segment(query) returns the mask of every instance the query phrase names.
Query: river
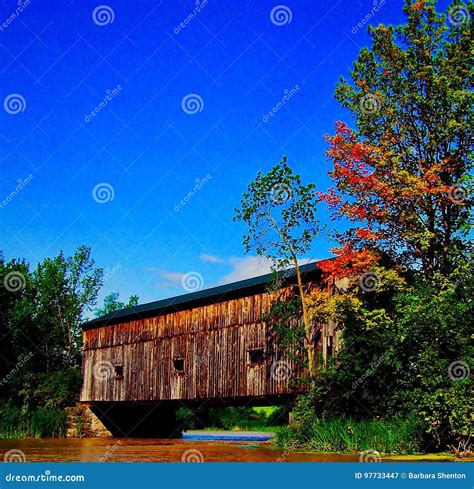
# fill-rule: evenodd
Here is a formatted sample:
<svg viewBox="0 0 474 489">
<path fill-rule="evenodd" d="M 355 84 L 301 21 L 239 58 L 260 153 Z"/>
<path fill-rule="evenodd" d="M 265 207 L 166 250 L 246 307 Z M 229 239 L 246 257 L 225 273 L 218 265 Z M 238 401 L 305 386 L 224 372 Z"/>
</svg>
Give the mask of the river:
<svg viewBox="0 0 474 489">
<path fill-rule="evenodd" d="M 267 440 L 269 433 L 221 433 L 208 432 L 204 433 L 190 433 L 181 439 L 95 438 L 37 439 L 16 439 L 0 440 L 1 461 L 4 457 L 14 461 L 41 462 L 208 462 L 297 462 L 359 461 L 359 454 L 342 454 L 293 451 L 289 452 L 275 446 Z M 394 457 L 381 459 L 388 461 L 406 461 L 410 459 L 418 461 L 433 460 L 431 456 L 421 457 Z M 436 456 L 435 461 L 452 461 L 450 456 Z"/>
</svg>

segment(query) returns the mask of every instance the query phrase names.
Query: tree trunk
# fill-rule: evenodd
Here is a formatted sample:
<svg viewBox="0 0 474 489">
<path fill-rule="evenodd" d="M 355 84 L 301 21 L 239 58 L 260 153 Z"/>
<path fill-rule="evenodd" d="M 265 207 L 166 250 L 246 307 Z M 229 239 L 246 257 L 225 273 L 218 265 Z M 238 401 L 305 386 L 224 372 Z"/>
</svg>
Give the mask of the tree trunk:
<svg viewBox="0 0 474 489">
<path fill-rule="evenodd" d="M 295 268 L 302 306 L 303 321 L 304 325 L 305 333 L 305 345 L 308 357 L 308 367 L 311 378 L 315 375 L 315 369 L 314 334 L 310 319 L 308 314 L 306 305 L 305 300 L 304 289 L 298 263 L 297 262 L 296 257 L 294 260 Z"/>
</svg>

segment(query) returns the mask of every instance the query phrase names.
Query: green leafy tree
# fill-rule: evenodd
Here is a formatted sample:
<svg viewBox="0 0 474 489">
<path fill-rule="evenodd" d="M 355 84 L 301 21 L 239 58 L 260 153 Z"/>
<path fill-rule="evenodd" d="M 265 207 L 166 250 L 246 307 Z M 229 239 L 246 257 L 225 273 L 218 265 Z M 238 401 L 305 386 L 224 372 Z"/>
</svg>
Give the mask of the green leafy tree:
<svg viewBox="0 0 474 489">
<path fill-rule="evenodd" d="M 351 111 L 357 129 L 351 129 L 343 122 L 337 123 L 337 134 L 328 138 L 330 146 L 328 155 L 334 166 L 330 175 L 336 185 L 322 197 L 336 210 L 336 214 L 357 224 L 338 237 L 344 246 L 343 258 L 357 250 L 374 249 L 388 255 L 397 263 L 420 270 L 424 278 L 431 279 L 438 273 L 447 276 L 454 268 L 465 252 L 472 200 L 472 155 L 474 122 L 472 108 L 473 100 L 472 40 L 474 11 L 473 2 L 453 1 L 445 16 L 438 12 L 435 0 L 406 0 L 404 8 L 408 23 L 399 26 L 383 25 L 368 28 L 372 45 L 361 50 L 351 70 L 351 82 L 341 78 L 335 93 L 339 102 Z"/>
<path fill-rule="evenodd" d="M 314 184 L 303 185 L 299 175 L 295 174 L 287 164 L 287 160 L 285 156 L 282 161 L 266 174 L 259 172 L 254 180 L 248 186 L 248 190 L 243 194 L 240 208 L 235 210 L 234 220 L 244 221 L 248 227 L 248 231 L 243 240 L 243 244 L 247 253 L 254 248 L 257 254 L 266 257 L 271 260 L 274 270 L 280 270 L 290 265 L 295 268 L 299 294 L 301 298 L 301 303 L 304 328 L 304 344 L 307 355 L 310 374 L 314 374 L 315 366 L 314 340 L 315 334 L 314 327 L 307 313 L 304 299 L 305 291 L 298 261 L 309 251 L 314 238 L 318 232 L 319 226 L 316 216 L 317 197 Z"/>
<path fill-rule="evenodd" d="M 128 303 L 124 303 L 119 301 L 119 292 L 113 292 L 108 294 L 104 299 L 103 307 L 95 309 L 95 316 L 98 317 L 109 314 L 121 309 L 133 307 L 138 305 L 139 299 L 137 295 L 132 295 L 129 299 Z"/>
<path fill-rule="evenodd" d="M 102 285 L 103 275 L 103 270 L 95 267 L 95 262 L 92 257 L 90 248 L 81 245 L 72 256 L 66 258 L 61 251 L 55 258 L 47 258 L 39 264 L 33 275 L 33 279 L 38 292 L 37 301 L 37 314 L 41 321 L 45 322 L 45 328 L 48 332 L 52 347 L 57 356 L 64 355 L 65 361 L 72 365 L 77 362 L 82 342 L 81 322 L 84 318 L 84 313 L 91 310 L 96 303 L 97 295 Z"/>
</svg>

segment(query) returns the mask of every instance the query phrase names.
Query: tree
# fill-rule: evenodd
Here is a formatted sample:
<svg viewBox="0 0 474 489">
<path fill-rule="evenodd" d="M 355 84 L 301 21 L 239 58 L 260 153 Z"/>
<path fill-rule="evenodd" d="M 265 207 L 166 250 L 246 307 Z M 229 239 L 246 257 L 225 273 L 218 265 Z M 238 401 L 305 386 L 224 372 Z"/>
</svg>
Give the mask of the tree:
<svg viewBox="0 0 474 489">
<path fill-rule="evenodd" d="M 82 380 L 80 369 L 81 325 L 86 311 L 91 309 L 95 304 L 97 293 L 102 284 L 102 269 L 96 267 L 89 248 L 81 245 L 72 256 L 67 257 L 61 252 L 56 257 L 44 259 L 33 272 L 25 261 L 13 260 L 6 262 L 0 254 L 0 333 L 2 337 L 0 348 L 0 431 L 13 429 L 31 435 L 31 431 L 26 428 L 35 416 L 39 419 L 44 419 L 45 426 L 51 422 L 51 433 L 57 434 L 59 428 L 54 428 L 63 416 L 60 410 L 76 400 Z M 5 419 L 11 420 L 2 424 Z"/>
<path fill-rule="evenodd" d="M 373 262 L 376 250 L 403 266 L 419 270 L 425 278 L 431 280 L 437 273 L 446 276 L 455 268 L 457 260 L 462 258 L 466 245 L 464 238 L 469 228 L 469 216 L 472 203 L 472 181 L 469 176 L 472 165 L 473 121 L 473 75 L 471 63 L 473 3 L 454 2 L 448 10 L 448 18 L 436 12 L 434 0 L 406 0 L 404 10 L 409 18 L 407 24 L 395 28 L 383 25 L 368 28 L 372 39 L 371 47 L 362 49 L 351 71 L 352 84 L 342 78 L 335 92 L 336 97 L 351 113 L 355 120 L 357 129 L 350 129 L 344 122 L 337 122 L 336 135 L 328 137 L 329 147 L 328 156 L 334 165 L 330 175 L 336 186 L 321 196 L 335 212 L 335 216 L 347 219 L 353 224 L 337 237 L 343 246 L 338 250 L 339 258 L 332 267 L 360 258 L 360 254 L 372 252 L 369 262 Z"/>
<path fill-rule="evenodd" d="M 255 248 L 258 255 L 270 258 L 274 270 L 280 270 L 291 265 L 295 268 L 299 293 L 301 300 L 302 313 L 305 333 L 304 343 L 308 358 L 309 371 L 312 376 L 315 370 L 314 351 L 314 341 L 315 331 L 307 313 L 304 299 L 305 293 L 298 260 L 310 249 L 312 242 L 318 231 L 318 222 L 316 218 L 316 213 L 317 198 L 314 184 L 303 185 L 300 176 L 293 173 L 292 169 L 287 165 L 287 160 L 284 156 L 282 161 L 266 174 L 258 173 L 254 181 L 249 184 L 248 191 L 243 194 L 240 209 L 235 209 L 234 221 L 239 219 L 248 225 L 248 233 L 244 236 L 243 243 L 246 253 Z"/>
<path fill-rule="evenodd" d="M 132 295 L 129 299 L 127 304 L 119 301 L 119 292 L 112 292 L 105 297 L 103 307 L 95 309 L 95 317 L 99 317 L 116 311 L 125 308 L 129 308 L 138 305 L 139 299 L 137 295 Z"/>
<path fill-rule="evenodd" d="M 76 363 L 81 348 L 81 323 L 84 318 L 84 313 L 95 305 L 98 292 L 102 284 L 103 270 L 95 267 L 95 262 L 91 256 L 91 249 L 85 246 L 80 246 L 71 257 L 65 257 L 61 251 L 55 258 L 47 258 L 39 264 L 33 275 L 33 279 L 37 290 L 37 314 L 40 323 L 44 323 L 53 348 L 57 356 L 65 355 L 65 360 L 71 364 Z"/>
</svg>

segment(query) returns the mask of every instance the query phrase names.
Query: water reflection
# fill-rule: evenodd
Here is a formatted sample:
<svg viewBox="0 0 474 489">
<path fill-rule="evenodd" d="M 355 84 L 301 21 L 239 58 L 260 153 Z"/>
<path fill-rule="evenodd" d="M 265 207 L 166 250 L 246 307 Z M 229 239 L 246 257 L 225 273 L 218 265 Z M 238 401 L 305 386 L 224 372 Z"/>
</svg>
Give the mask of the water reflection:
<svg viewBox="0 0 474 489">
<path fill-rule="evenodd" d="M 329 461 L 358 461 L 359 456 L 354 454 L 311 453 L 299 452 L 287 452 L 274 446 L 268 442 L 249 440 L 199 440 L 186 438 L 176 440 L 160 439 L 142 439 L 120 438 L 46 439 L 0 440 L 1 461 L 5 452 L 14 449 L 23 451 L 28 462 L 147 462 L 177 462 L 181 461 L 198 462 L 216 462 L 220 461 L 229 462 L 306 462 Z"/>
</svg>

